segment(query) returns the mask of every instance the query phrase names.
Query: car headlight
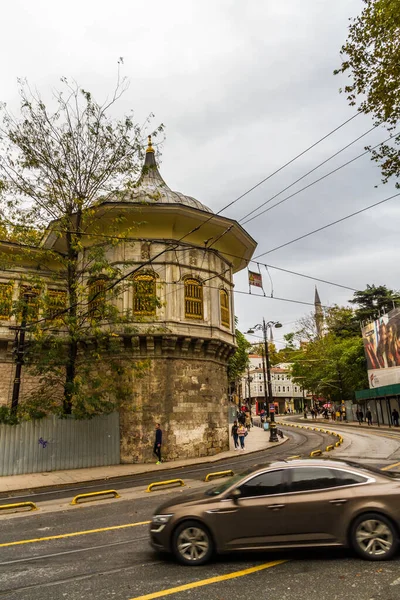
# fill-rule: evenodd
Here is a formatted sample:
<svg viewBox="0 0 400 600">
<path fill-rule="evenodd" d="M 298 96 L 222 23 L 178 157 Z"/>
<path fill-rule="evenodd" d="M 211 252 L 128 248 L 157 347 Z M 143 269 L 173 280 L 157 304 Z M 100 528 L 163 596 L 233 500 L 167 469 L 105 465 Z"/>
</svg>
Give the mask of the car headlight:
<svg viewBox="0 0 400 600">
<path fill-rule="evenodd" d="M 156 515 L 153 515 L 152 520 L 152 525 L 156 526 L 165 526 L 173 515 L 171 514 L 160 514 Z"/>
</svg>

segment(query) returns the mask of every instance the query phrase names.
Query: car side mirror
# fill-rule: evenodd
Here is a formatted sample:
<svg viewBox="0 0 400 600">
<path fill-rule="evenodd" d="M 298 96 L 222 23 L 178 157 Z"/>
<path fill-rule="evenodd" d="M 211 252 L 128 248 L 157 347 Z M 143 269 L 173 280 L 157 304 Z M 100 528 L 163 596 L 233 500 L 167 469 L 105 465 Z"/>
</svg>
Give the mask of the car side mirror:
<svg viewBox="0 0 400 600">
<path fill-rule="evenodd" d="M 239 499 L 241 496 L 241 491 L 237 488 L 231 492 L 229 496 L 233 501 L 236 505 L 238 503 Z"/>
</svg>

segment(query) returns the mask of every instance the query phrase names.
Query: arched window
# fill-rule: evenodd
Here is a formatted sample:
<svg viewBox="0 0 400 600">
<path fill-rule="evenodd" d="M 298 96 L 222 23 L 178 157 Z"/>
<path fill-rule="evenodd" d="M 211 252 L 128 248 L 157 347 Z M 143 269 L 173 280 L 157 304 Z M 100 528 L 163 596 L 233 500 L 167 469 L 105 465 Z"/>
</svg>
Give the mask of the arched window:
<svg viewBox="0 0 400 600">
<path fill-rule="evenodd" d="M 230 315 L 229 300 L 229 296 L 226 290 L 222 289 L 220 291 L 220 307 L 221 321 L 222 325 L 228 328 L 230 328 Z"/>
<path fill-rule="evenodd" d="M 189 278 L 185 280 L 184 288 L 185 298 L 185 317 L 192 319 L 203 319 L 203 288 L 201 282 L 195 279 Z"/>
<path fill-rule="evenodd" d="M 157 297 L 156 296 L 156 276 L 152 273 L 140 273 L 133 277 L 133 315 L 151 316 L 156 314 Z"/>
<path fill-rule="evenodd" d="M 101 319 L 104 313 L 105 303 L 106 278 L 100 278 L 99 279 L 93 280 L 89 283 L 89 292 L 88 296 L 89 302 L 89 316 L 94 319 Z"/>
<path fill-rule="evenodd" d="M 62 312 L 66 308 L 67 302 L 67 294 L 65 290 L 60 290 L 48 289 L 47 293 L 46 304 L 47 302 L 46 311 L 46 317 L 52 320 L 57 319 L 62 319 L 63 315 L 58 313 Z"/>
<path fill-rule="evenodd" d="M 21 285 L 19 292 L 19 299 L 22 304 L 26 306 L 26 319 L 29 321 L 33 320 L 37 320 L 39 316 L 39 311 L 40 289 L 32 287 L 28 285 Z M 18 318 L 22 318 L 23 311 L 25 310 L 21 307 L 21 316 Z"/>
<path fill-rule="evenodd" d="M 0 320 L 8 320 L 11 318 L 12 308 L 13 292 L 14 282 L 0 282 Z"/>
</svg>

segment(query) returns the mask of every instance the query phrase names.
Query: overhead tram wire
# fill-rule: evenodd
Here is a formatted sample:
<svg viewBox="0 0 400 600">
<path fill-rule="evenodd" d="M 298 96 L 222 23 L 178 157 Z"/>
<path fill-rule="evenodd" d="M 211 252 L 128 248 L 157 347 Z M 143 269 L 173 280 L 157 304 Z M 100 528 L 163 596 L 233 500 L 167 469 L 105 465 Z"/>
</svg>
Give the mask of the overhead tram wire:
<svg viewBox="0 0 400 600">
<path fill-rule="evenodd" d="M 398 193 L 384 199 L 348 215 L 325 225 L 314 230 L 278 246 L 256 256 L 255 259 L 259 258 L 296 242 L 335 225 L 346 220 L 364 212 L 382 204 L 396 197 L 400 196 L 400 191 Z"/>
<path fill-rule="evenodd" d="M 393 135 L 371 148 L 367 150 L 350 160 L 344 163 L 335 169 L 322 176 L 316 180 L 305 186 L 299 190 L 288 196 L 257 214 L 248 219 L 242 223 L 244 225 L 259 217 L 269 211 L 285 202 L 305 190 L 325 179 L 329 176 L 333 174 L 364 156 L 370 153 L 371 150 L 373 150 L 391 140 L 395 140 L 400 137 L 400 134 L 394 136 Z"/>
<path fill-rule="evenodd" d="M 357 112 L 351 117 L 332 130 L 286 163 L 235 199 L 226 205 L 217 212 L 212 214 L 204 222 L 192 229 L 178 240 L 170 247 L 165 249 L 143 263 L 140 267 L 136 268 L 115 281 L 107 288 L 101 292 L 97 292 L 91 300 L 92 301 L 102 293 L 105 293 L 144 267 L 150 264 L 155 260 L 168 251 L 176 249 L 182 241 L 205 225 L 261 185 L 305 154 L 360 115 L 361 113 Z M 68 312 L 72 308 L 79 306 L 81 302 L 76 302 L 75 305 L 59 311 L 53 318 L 60 316 Z M 46 316 L 34 322 L 30 322 L 30 327 L 47 320 Z"/>
<path fill-rule="evenodd" d="M 323 161 L 286 187 L 277 193 L 260 205 L 239 219 L 239 223 L 240 223 L 256 212 L 261 208 L 295 185 L 301 181 L 309 175 L 314 172 L 354 144 L 374 130 L 379 125 L 377 124 L 349 143 Z"/>
</svg>

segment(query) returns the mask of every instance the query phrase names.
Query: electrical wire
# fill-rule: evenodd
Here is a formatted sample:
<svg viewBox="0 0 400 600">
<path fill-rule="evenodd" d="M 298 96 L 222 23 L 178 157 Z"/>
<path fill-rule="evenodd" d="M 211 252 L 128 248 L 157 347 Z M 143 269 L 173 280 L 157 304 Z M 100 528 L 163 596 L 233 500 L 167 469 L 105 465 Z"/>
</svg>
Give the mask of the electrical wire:
<svg viewBox="0 0 400 600">
<path fill-rule="evenodd" d="M 303 191 L 311 187 L 347 166 L 369 153 L 380 146 L 391 140 L 395 141 L 400 138 L 400 134 L 396 136 L 391 136 L 378 144 L 367 150 L 336 168 L 310 183 L 302 188 L 291 194 L 283 199 L 243 222 L 243 226 L 244 225 L 259 217 L 267 212 L 280 205 L 292 198 Z M 261 208 L 262 204 L 258 207 Z"/>
<path fill-rule="evenodd" d="M 290 184 L 257 207 L 242 217 L 238 222 L 240 223 L 256 212 L 261 208 L 292 187 L 301 181 L 309 175 L 314 172 L 334 158 L 371 132 L 380 124 L 376 124 L 361 135 L 346 145 L 345 146 L 312 169 Z"/>
<path fill-rule="evenodd" d="M 253 191 L 268 180 L 294 162 L 299 158 L 308 152 L 330 136 L 357 117 L 361 113 L 357 113 L 351 117 L 314 143 L 303 151 L 287 162 L 283 166 L 279 168 L 256 184 L 246 191 L 234 200 L 225 206 L 216 213 L 217 215 L 227 209 Z"/>
<path fill-rule="evenodd" d="M 278 246 L 258 255 L 254 258 L 259 258 L 275 251 L 282 248 L 292 244 L 300 240 L 304 239 L 321 231 L 331 227 L 337 224 L 371 209 L 384 203 L 400 195 L 400 191 L 398 193 L 384 199 L 348 215 L 325 225 L 314 230 Z"/>
</svg>

